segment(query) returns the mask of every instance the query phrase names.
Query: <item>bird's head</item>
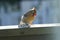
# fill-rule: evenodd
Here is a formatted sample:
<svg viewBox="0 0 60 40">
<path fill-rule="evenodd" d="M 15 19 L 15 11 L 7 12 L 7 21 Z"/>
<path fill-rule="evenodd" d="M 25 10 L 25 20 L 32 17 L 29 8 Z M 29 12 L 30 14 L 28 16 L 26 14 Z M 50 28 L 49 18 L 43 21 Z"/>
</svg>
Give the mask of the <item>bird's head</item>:
<svg viewBox="0 0 60 40">
<path fill-rule="evenodd" d="M 36 16 L 36 8 L 34 6 L 31 10 L 32 15 L 35 16 Z"/>
</svg>

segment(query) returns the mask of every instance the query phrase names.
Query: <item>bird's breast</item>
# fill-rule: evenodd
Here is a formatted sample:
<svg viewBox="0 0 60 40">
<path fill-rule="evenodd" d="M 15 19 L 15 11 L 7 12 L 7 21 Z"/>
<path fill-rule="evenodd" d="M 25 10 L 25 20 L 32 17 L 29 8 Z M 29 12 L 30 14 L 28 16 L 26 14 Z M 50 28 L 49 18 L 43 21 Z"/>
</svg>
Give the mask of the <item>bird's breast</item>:
<svg viewBox="0 0 60 40">
<path fill-rule="evenodd" d="M 28 17 L 23 19 L 24 22 L 27 23 L 32 23 L 34 19 L 34 16 L 28 16 Z"/>
</svg>

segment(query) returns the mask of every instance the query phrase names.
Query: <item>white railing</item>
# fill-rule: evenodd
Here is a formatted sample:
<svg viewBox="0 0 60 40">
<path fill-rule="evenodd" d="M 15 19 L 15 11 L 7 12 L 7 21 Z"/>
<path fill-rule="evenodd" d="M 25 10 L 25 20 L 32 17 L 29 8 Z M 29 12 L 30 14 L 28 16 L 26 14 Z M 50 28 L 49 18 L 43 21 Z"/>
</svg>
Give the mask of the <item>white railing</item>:
<svg viewBox="0 0 60 40">
<path fill-rule="evenodd" d="M 52 24 L 35 24 L 31 25 L 30 29 L 31 28 L 42 27 L 59 27 L 60 25 L 60 23 L 54 23 Z M 18 25 L 11 25 L 7 26 L 0 26 L 0 30 L 7 29 L 18 29 Z"/>
<path fill-rule="evenodd" d="M 14 36 L 27 35 L 34 35 L 47 34 L 53 34 L 54 32 L 53 27 L 60 27 L 60 24 L 59 23 L 55 23 L 53 24 L 34 24 L 30 26 L 32 27 L 25 29 L 26 28 L 22 29 L 23 28 L 19 29 L 18 30 L 18 25 L 14 25 L 4 26 L 0 26 L 0 36 Z M 5 29 L 5 30 L 4 31 L 4 29 Z M 7 29 L 7 30 L 6 31 L 6 29 Z"/>
</svg>

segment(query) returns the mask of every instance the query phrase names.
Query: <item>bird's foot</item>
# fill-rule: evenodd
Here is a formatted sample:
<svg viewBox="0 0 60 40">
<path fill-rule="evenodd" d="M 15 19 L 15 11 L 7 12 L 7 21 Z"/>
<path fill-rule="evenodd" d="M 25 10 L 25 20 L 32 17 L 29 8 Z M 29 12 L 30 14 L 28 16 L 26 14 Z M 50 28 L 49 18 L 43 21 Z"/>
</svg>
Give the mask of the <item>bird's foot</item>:
<svg viewBox="0 0 60 40">
<path fill-rule="evenodd" d="M 22 24 L 24 25 L 20 25 L 17 27 L 22 28 L 30 28 L 30 25 L 28 24 Z"/>
</svg>

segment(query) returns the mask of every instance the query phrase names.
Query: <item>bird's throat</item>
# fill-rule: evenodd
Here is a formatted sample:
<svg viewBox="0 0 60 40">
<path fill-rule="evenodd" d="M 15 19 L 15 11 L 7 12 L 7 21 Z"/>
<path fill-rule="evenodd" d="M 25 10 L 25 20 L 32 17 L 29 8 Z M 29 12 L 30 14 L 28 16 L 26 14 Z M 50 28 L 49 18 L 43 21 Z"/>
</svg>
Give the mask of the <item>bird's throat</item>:
<svg viewBox="0 0 60 40">
<path fill-rule="evenodd" d="M 34 13 L 34 16 L 36 16 L 36 13 Z"/>
</svg>

